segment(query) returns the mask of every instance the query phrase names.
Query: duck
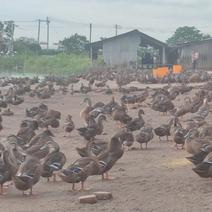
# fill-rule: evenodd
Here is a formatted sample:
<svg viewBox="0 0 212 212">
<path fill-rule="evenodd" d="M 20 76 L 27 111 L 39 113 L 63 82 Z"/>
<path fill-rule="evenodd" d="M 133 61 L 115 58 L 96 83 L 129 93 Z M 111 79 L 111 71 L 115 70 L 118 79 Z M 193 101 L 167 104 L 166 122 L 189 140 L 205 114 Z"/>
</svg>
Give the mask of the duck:
<svg viewBox="0 0 212 212">
<path fill-rule="evenodd" d="M 87 103 L 86 107 L 82 110 L 81 110 L 80 114 L 80 118 L 83 119 L 84 122 L 87 126 L 87 120 L 89 116 L 90 115 L 88 115 L 91 110 L 92 112 L 93 106 L 92 108 L 92 103 L 90 98 L 86 97 L 87 98 L 84 98 L 83 102 L 80 104 L 85 103 Z"/>
<path fill-rule="evenodd" d="M 60 148 L 57 142 L 56 142 L 52 139 L 51 139 L 45 143 L 37 143 L 33 145 L 32 146 L 25 149 L 25 151 L 26 153 L 40 159 L 46 158 L 45 157 L 52 152 L 56 152 L 59 151 Z"/>
<path fill-rule="evenodd" d="M 20 166 L 16 174 L 16 175 L 13 176 L 13 180 L 15 187 L 19 190 L 23 191 L 23 196 L 25 191 L 30 189 L 30 193 L 28 194 L 32 195 L 32 189 L 35 184 L 39 182 L 41 176 L 42 170 L 42 166 L 39 159 L 30 155 L 27 155 L 24 161 Z"/>
<path fill-rule="evenodd" d="M 169 120 L 168 124 L 163 124 L 158 127 L 154 129 L 154 133 L 158 136 L 160 141 L 161 141 L 161 137 L 167 136 L 166 137 L 168 142 L 169 138 L 167 137 L 171 136 L 170 129 L 171 131 L 171 127 L 174 121 L 173 117 L 172 119 Z"/>
<path fill-rule="evenodd" d="M 49 130 L 44 130 L 44 131 L 38 134 L 33 137 L 32 138 L 29 143 L 25 145 L 25 148 L 27 148 L 37 144 L 45 144 L 49 141 L 53 141 L 53 137 L 55 137 L 53 133 Z"/>
<path fill-rule="evenodd" d="M 48 110 L 48 106 L 46 104 L 42 103 L 38 106 L 35 106 L 29 109 L 26 109 L 26 116 L 32 118 L 33 118 L 40 113 L 43 114 L 47 112 Z"/>
<path fill-rule="evenodd" d="M 192 107 L 191 99 L 189 97 L 185 97 L 187 98 L 184 98 L 184 104 L 176 108 L 172 111 L 170 111 L 171 114 L 176 117 L 182 117 L 186 114 L 190 112 Z"/>
<path fill-rule="evenodd" d="M 49 125 L 50 126 L 53 128 L 58 128 L 60 124 L 59 119 L 60 121 L 61 115 L 62 114 L 58 111 L 53 110 L 49 110 L 44 116 L 44 114 L 39 117 L 38 120 L 37 119 L 40 128 L 44 128 L 48 129 Z"/>
<path fill-rule="evenodd" d="M 190 129 L 186 135 L 185 136 L 185 148 L 188 153 L 192 155 L 195 155 L 201 152 L 202 151 L 204 146 L 205 146 L 205 150 L 204 151 L 208 148 L 207 147 L 212 145 L 212 143 L 210 141 L 210 137 L 201 138 L 199 137 L 199 133 L 197 129 L 195 127 L 194 129 Z"/>
<path fill-rule="evenodd" d="M 92 122 L 92 124 L 89 124 L 88 127 L 85 127 L 79 128 L 76 130 L 80 133 L 78 134 L 81 135 L 84 139 L 88 141 L 93 140 L 96 135 L 101 135 L 103 133 L 104 125 L 103 127 L 103 122 L 107 120 L 106 117 L 107 116 L 101 115 L 98 117 L 98 119 L 96 123 L 94 119 L 90 117 L 89 120 L 91 120 L 87 123 L 91 122 L 90 123 Z"/>
<path fill-rule="evenodd" d="M 153 100 L 151 108 L 156 111 L 163 112 L 161 113 L 166 113 L 167 115 L 167 112 L 173 110 L 175 106 L 174 105 L 170 99 L 166 96 L 162 94 L 157 96 L 153 99 Z"/>
<path fill-rule="evenodd" d="M 123 143 L 123 147 L 127 147 L 128 150 L 130 150 L 130 147 L 133 145 L 134 141 L 134 136 L 131 131 L 130 132 L 127 128 L 123 128 L 117 135 L 119 135 L 120 141 L 121 142 Z"/>
<path fill-rule="evenodd" d="M 188 131 L 189 130 L 184 129 L 179 121 L 179 120 L 176 116 L 174 119 L 174 125 L 173 136 L 173 140 L 175 143 L 175 147 L 178 151 L 179 147 L 180 145 L 182 150 L 183 148 L 184 150 L 185 140 L 185 136 Z"/>
<path fill-rule="evenodd" d="M 75 191 L 76 191 L 75 184 L 77 183 L 81 183 L 81 186 L 80 191 L 85 191 L 86 189 L 84 184 L 87 178 L 94 173 L 98 173 L 100 168 L 99 167 L 99 163 L 97 159 L 90 157 L 84 157 L 80 158 L 75 161 L 66 168 L 61 170 L 59 174 L 60 178 L 64 181 L 72 184 L 72 190 Z"/>
<path fill-rule="evenodd" d="M 210 152 L 204 159 L 201 163 L 197 164 L 198 165 L 194 168 L 192 170 L 201 177 L 204 178 L 211 178 L 212 176 L 212 152 Z"/>
<path fill-rule="evenodd" d="M 109 171 L 122 156 L 123 156 L 124 152 L 123 144 L 124 140 L 123 138 L 121 139 L 122 134 L 123 136 L 123 131 L 122 133 L 117 133 L 111 138 L 107 151 L 106 151 L 101 154 L 97 156 L 97 158 L 99 161 L 100 168 L 98 172 L 94 173 L 91 174 L 94 175 L 100 175 L 102 176 L 102 180 L 110 180 L 113 178 L 110 178 L 108 173 Z"/>
<path fill-rule="evenodd" d="M 188 160 L 194 164 L 194 165 L 198 165 L 199 163 L 203 162 L 203 161 L 207 155 L 211 152 L 212 152 L 212 144 L 209 140 L 208 144 L 207 142 L 203 144 L 202 145 L 200 149 L 199 148 L 199 152 L 191 156 L 185 158 Z"/>
<path fill-rule="evenodd" d="M 71 134 L 71 132 L 75 129 L 75 125 L 72 119 L 72 117 L 69 113 L 66 118 L 66 120 L 63 127 L 65 131 L 66 134 L 64 136 L 65 138 L 67 133 Z"/>
<path fill-rule="evenodd" d="M 112 95 L 113 93 L 112 89 L 107 85 L 106 86 L 106 90 L 103 92 L 107 95 Z"/>
<path fill-rule="evenodd" d="M 42 172 L 41 176 L 45 178 L 47 178 L 47 182 L 49 182 L 51 177 L 53 176 L 53 181 L 56 182 L 56 176 L 55 172 L 57 172 L 62 169 L 64 165 L 66 162 L 66 157 L 64 153 L 59 151 L 54 151 L 50 153 L 45 157 L 45 158 L 42 164 Z"/>
<path fill-rule="evenodd" d="M 112 113 L 112 117 L 114 121 L 119 122 L 117 123 L 120 128 L 121 128 L 126 125 L 131 121 L 132 121 L 132 118 L 127 114 L 126 109 L 124 106 L 121 106 L 114 108 Z"/>
<path fill-rule="evenodd" d="M 81 82 L 80 91 L 82 94 L 86 94 L 92 90 L 91 87 L 90 83 L 89 85 L 88 83 L 88 87 L 86 86 L 82 83 Z"/>
<path fill-rule="evenodd" d="M 13 105 L 18 105 L 24 102 L 24 98 L 20 97 L 16 95 L 15 95 L 11 102 L 9 102 Z"/>
<path fill-rule="evenodd" d="M 5 110 L 1 113 L 1 115 L 6 116 L 13 116 L 14 114 L 13 110 L 12 112 L 10 108 L 9 108 Z"/>
<path fill-rule="evenodd" d="M 4 151 L 5 149 L 3 145 L 1 143 L 0 158 L 0 195 L 4 195 L 5 194 L 4 191 L 4 187 L 3 187 L 5 183 L 11 181 L 12 177 L 12 174 L 9 167 L 8 168 L 8 164 L 5 161 L 4 155 Z"/>
<path fill-rule="evenodd" d="M 144 109 L 139 109 L 138 113 L 138 117 L 133 119 L 129 122 L 127 123 L 126 128 L 130 131 L 132 132 L 135 131 L 139 130 L 144 126 L 145 122 L 143 119 L 142 114 L 145 114 L 143 110 Z"/>
<path fill-rule="evenodd" d="M 23 120 L 20 125 L 20 128 L 17 134 L 16 135 L 16 136 L 18 140 L 18 144 L 23 147 L 24 145 L 28 144 L 31 139 L 36 135 L 35 130 L 39 129 L 38 128 L 38 124 L 36 120 Z"/>
<path fill-rule="evenodd" d="M 16 142 L 11 141 L 9 137 L 7 140 L 9 142 L 7 146 L 5 148 L 2 144 L 1 146 L 0 159 L 0 183 L 1 187 L 0 190 L 0 194 L 2 195 L 6 194 L 4 190 L 4 184 L 11 181 L 13 176 L 17 173 L 18 169 L 18 168 L 23 161 L 25 156 L 24 152 L 21 151 L 16 144 Z M 3 146 L 3 150 L 2 148 Z"/>
<path fill-rule="evenodd" d="M 139 133 L 139 134 L 136 135 L 136 140 L 140 145 L 140 149 L 143 149 L 142 144 L 145 143 L 146 145 L 146 150 L 147 148 L 148 142 L 152 140 L 154 136 L 153 131 L 153 127 L 152 129 L 151 125 L 144 125 L 144 127 L 142 127 Z"/>
</svg>

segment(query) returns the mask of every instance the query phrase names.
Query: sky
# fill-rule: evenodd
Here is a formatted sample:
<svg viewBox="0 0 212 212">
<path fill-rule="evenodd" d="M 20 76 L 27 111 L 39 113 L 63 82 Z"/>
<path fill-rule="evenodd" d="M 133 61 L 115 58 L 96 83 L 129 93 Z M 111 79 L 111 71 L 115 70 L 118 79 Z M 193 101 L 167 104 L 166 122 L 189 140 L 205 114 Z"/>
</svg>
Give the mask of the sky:
<svg viewBox="0 0 212 212">
<path fill-rule="evenodd" d="M 37 39 L 38 18 L 39 19 L 45 20 L 48 15 L 50 22 L 50 46 L 55 46 L 54 44 L 66 37 L 68 37 L 72 34 L 76 33 L 84 35 L 89 38 L 89 24 L 92 23 L 92 41 L 96 41 L 100 39 L 100 37 L 110 37 L 115 35 L 115 25 L 118 24 L 118 34 L 132 30 L 137 29 L 161 41 L 165 41 L 173 34 L 177 27 L 182 26 L 194 26 L 201 30 L 202 32 L 212 34 L 212 27 L 210 27 L 212 20 L 212 0 L 0 0 L 0 21 L 10 20 L 14 20 L 16 24 L 15 33 L 15 38 L 23 36 Z M 45 43 L 46 39 L 46 25 L 43 21 L 41 25 L 41 36 L 40 40 Z"/>
</svg>

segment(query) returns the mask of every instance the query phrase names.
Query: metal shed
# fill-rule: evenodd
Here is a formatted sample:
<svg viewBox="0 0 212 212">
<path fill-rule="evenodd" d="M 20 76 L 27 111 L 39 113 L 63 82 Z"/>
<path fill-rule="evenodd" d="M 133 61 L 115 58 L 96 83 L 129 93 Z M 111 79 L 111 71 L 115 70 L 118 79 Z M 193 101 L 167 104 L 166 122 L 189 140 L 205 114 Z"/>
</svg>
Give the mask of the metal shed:
<svg viewBox="0 0 212 212">
<path fill-rule="evenodd" d="M 199 54 L 199 58 L 197 62 L 197 69 L 208 70 L 212 70 L 212 39 L 206 39 L 208 40 L 197 41 L 188 43 L 178 46 L 177 46 L 179 61 L 178 61 L 183 67 L 187 69 L 191 69 L 192 67 L 192 52 L 198 52 Z"/>
<path fill-rule="evenodd" d="M 96 42 L 90 43 L 88 46 L 90 50 L 91 54 L 91 57 L 92 61 L 97 59 L 98 55 L 98 50 L 102 48 L 103 54 L 103 56 L 105 64 L 112 66 L 119 65 L 128 65 L 133 62 L 137 62 L 137 53 L 139 46 L 146 46 L 148 45 L 154 47 L 154 48 L 159 50 L 160 58 L 160 64 L 166 64 L 166 44 L 141 32 L 137 30 L 135 30 L 125 33 Z"/>
</svg>

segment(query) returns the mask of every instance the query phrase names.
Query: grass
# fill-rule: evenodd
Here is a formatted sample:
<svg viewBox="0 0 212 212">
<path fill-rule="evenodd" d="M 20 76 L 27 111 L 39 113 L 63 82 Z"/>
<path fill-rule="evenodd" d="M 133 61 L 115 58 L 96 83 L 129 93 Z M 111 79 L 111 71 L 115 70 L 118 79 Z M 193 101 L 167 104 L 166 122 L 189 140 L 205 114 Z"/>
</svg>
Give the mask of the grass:
<svg viewBox="0 0 212 212">
<path fill-rule="evenodd" d="M 16 55 L 12 57 L 0 57 L 0 71 L 3 72 L 15 72 L 22 73 L 20 72 L 39 74 L 47 74 L 64 75 L 68 75 L 77 73 L 81 73 L 87 70 L 91 65 L 91 64 L 90 60 L 88 56 L 83 54 L 79 55 L 75 54 L 68 55 L 64 54 L 57 54 L 59 55 L 54 55 L 50 56 L 46 55 L 39 56 L 33 55 Z"/>
</svg>

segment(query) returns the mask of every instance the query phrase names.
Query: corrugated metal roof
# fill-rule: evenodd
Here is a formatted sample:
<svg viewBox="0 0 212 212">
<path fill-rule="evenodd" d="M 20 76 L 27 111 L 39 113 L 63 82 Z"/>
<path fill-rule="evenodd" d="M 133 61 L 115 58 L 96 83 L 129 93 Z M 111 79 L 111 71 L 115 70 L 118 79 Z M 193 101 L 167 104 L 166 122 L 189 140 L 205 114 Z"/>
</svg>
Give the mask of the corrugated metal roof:
<svg viewBox="0 0 212 212">
<path fill-rule="evenodd" d="M 137 30 L 128 31 L 130 32 L 123 33 L 119 35 L 104 39 L 104 40 L 99 41 L 90 43 L 91 44 L 87 44 L 88 47 L 92 46 L 94 48 L 98 48 L 102 47 L 103 43 L 106 42 L 113 40 L 115 40 L 129 35 L 130 34 L 139 34 L 139 36 L 140 36 L 146 40 L 150 41 L 150 43 L 153 43 L 160 46 L 167 46 L 167 44 L 152 37 L 148 35 L 143 33 L 136 29 Z"/>
<path fill-rule="evenodd" d="M 212 38 L 209 38 L 207 39 L 196 41 L 187 42 L 173 46 L 171 47 L 181 47 L 188 46 L 194 44 L 199 44 L 207 42 L 212 42 Z"/>
</svg>

